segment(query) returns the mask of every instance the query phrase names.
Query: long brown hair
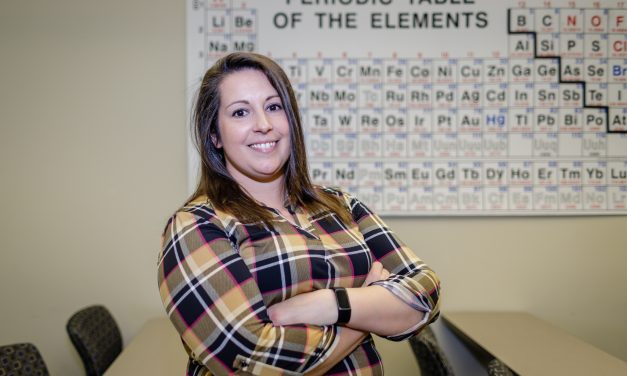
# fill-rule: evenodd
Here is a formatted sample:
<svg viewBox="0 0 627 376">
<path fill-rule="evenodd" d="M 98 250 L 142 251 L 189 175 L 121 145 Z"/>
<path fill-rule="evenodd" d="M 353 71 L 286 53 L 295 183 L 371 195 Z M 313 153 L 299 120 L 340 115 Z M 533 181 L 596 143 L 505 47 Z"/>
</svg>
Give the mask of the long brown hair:
<svg viewBox="0 0 627 376">
<path fill-rule="evenodd" d="M 342 198 L 315 188 L 311 182 L 308 169 L 303 132 L 296 98 L 288 78 L 279 65 L 269 58 L 254 53 L 237 52 L 228 55 L 218 60 L 205 74 L 201 84 L 193 114 L 194 140 L 201 159 L 201 175 L 193 199 L 205 194 L 216 208 L 229 213 L 243 222 L 270 222 L 272 217 L 268 210 L 263 207 L 238 184 L 227 171 L 223 149 L 216 147 L 213 141 L 220 139 L 218 119 L 218 110 L 220 106 L 220 84 L 226 76 L 234 72 L 246 69 L 253 69 L 262 72 L 277 91 L 285 110 L 290 129 L 291 154 L 284 168 L 285 189 L 290 204 L 303 206 L 312 213 L 327 210 L 334 212 L 346 223 L 350 223 L 351 219 Z"/>
</svg>

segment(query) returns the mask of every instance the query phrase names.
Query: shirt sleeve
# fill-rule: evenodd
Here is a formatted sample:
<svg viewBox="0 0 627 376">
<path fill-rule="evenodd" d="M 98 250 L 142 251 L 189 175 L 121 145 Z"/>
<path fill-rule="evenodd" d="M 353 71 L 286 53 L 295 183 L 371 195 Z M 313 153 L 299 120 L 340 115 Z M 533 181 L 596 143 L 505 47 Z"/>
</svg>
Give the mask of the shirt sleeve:
<svg viewBox="0 0 627 376">
<path fill-rule="evenodd" d="M 158 264 L 158 279 L 161 298 L 170 319 L 178 331 L 187 348 L 191 358 L 205 366 L 213 375 L 242 374 L 298 375 L 315 367 L 327 358 L 335 346 L 337 330 L 334 326 L 313 326 L 307 325 L 273 326 L 255 279 L 231 242 L 220 221 L 214 216 L 199 215 L 186 211 L 179 211 L 169 220 L 163 235 L 163 245 Z"/>
<path fill-rule="evenodd" d="M 424 327 L 437 319 L 439 312 L 439 304 L 440 282 L 436 274 L 399 239 L 394 232 L 389 229 L 379 216 L 370 210 L 367 206 L 357 199 L 345 193 L 345 198 L 350 209 L 352 216 L 364 238 L 371 252 L 380 263 L 391 273 L 386 280 L 378 281 L 371 284 L 382 286 L 411 307 L 424 313 L 424 317 L 422 321 L 405 331 L 385 338 L 396 341 L 406 339 L 414 335 Z"/>
</svg>

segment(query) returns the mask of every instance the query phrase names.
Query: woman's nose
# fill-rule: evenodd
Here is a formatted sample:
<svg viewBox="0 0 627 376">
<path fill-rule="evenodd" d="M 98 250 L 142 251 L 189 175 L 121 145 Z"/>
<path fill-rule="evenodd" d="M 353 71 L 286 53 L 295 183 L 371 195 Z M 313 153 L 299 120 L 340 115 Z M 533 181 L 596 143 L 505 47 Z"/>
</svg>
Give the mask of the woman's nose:
<svg viewBox="0 0 627 376">
<path fill-rule="evenodd" d="M 272 124 L 266 113 L 263 110 L 262 112 L 258 112 L 258 114 L 256 117 L 255 126 L 255 130 L 261 132 L 265 133 L 269 131 L 273 128 Z"/>
</svg>

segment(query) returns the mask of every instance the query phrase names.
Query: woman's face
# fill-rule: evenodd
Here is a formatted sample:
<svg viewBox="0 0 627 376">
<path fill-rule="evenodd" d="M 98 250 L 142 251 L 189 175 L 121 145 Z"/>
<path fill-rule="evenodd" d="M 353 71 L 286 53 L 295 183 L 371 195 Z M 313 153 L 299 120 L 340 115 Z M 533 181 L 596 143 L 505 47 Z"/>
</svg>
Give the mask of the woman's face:
<svg viewBox="0 0 627 376">
<path fill-rule="evenodd" d="M 283 177 L 285 164 L 291 153 L 290 129 L 285 110 L 278 93 L 261 71 L 250 69 L 245 69 L 227 75 L 222 81 L 219 87 L 220 99 L 220 107 L 218 111 L 218 122 L 219 140 L 213 140 L 216 146 L 223 149 L 225 156 L 227 170 L 238 183 L 243 184 L 251 180 L 259 182 L 269 182 Z"/>
</svg>

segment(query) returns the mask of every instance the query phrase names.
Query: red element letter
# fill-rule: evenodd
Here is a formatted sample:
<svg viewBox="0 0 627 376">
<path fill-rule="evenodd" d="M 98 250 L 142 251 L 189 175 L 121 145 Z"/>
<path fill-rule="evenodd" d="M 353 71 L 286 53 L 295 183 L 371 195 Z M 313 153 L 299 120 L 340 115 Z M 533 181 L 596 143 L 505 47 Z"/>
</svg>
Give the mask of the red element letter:
<svg viewBox="0 0 627 376">
<path fill-rule="evenodd" d="M 591 22 L 594 27 L 598 27 L 601 23 L 601 18 L 597 15 L 596 15 L 591 18 Z"/>
<path fill-rule="evenodd" d="M 624 51 L 624 47 L 625 43 L 624 41 L 620 41 L 618 40 L 613 43 L 613 48 L 615 52 L 620 52 Z"/>
</svg>

